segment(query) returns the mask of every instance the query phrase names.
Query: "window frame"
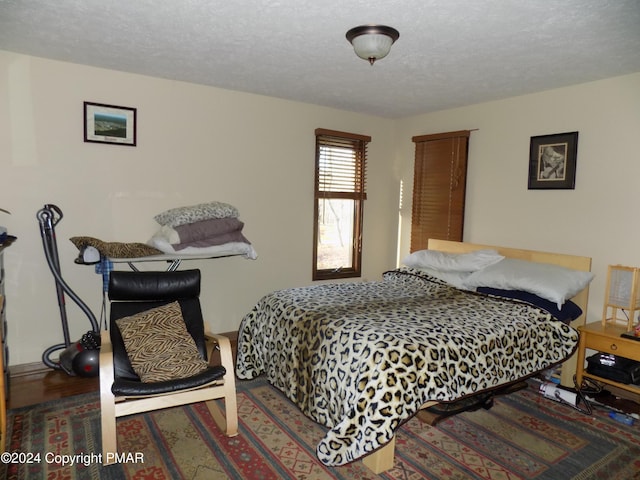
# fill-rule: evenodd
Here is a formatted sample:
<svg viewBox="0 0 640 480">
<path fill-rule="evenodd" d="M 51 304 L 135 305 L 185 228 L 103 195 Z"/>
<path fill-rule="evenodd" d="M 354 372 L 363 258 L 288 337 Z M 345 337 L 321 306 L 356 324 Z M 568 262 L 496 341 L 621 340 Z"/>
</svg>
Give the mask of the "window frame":
<svg viewBox="0 0 640 480">
<path fill-rule="evenodd" d="M 313 239 L 313 259 L 312 280 L 328 280 L 357 277 L 361 277 L 362 267 L 362 242 L 364 203 L 366 199 L 366 163 L 367 145 L 372 139 L 368 136 L 319 128 L 315 130 L 316 139 L 315 152 L 314 218 Z M 329 269 L 318 269 L 319 214 L 321 200 L 332 199 L 354 200 L 353 217 L 352 243 L 351 247 L 352 257 L 352 265 Z M 354 153 L 354 167 L 355 171 L 353 188 L 348 191 L 329 191 L 321 190 L 320 166 L 321 148 L 335 142 L 343 147 L 352 148 Z"/>
</svg>

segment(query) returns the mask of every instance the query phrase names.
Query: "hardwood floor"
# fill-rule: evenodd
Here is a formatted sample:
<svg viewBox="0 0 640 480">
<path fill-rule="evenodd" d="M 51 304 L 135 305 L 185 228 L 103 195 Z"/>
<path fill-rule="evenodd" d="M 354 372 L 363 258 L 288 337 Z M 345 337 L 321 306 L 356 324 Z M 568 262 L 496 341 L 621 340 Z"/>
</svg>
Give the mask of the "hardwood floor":
<svg viewBox="0 0 640 480">
<path fill-rule="evenodd" d="M 99 377 L 88 378 L 71 376 L 60 370 L 47 369 L 45 370 L 30 372 L 11 377 L 8 402 L 7 408 L 12 409 L 70 396 L 99 390 Z"/>
</svg>

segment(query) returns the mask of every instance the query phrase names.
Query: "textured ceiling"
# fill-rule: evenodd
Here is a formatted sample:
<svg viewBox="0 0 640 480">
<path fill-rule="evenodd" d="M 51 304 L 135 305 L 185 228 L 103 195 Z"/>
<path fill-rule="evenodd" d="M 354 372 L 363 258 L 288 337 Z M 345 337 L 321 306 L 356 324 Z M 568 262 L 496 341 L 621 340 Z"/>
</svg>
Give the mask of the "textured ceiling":
<svg viewBox="0 0 640 480">
<path fill-rule="evenodd" d="M 0 49 L 52 59 L 266 95 L 381 116 L 395 118 L 488 101 L 591 81 L 640 71 L 640 0 L 278 0 L 248 1 L 239 0 L 0 0 Z M 382 23 L 398 29 L 401 35 L 388 56 L 372 66 L 356 56 L 344 33 L 355 25 Z"/>
</svg>

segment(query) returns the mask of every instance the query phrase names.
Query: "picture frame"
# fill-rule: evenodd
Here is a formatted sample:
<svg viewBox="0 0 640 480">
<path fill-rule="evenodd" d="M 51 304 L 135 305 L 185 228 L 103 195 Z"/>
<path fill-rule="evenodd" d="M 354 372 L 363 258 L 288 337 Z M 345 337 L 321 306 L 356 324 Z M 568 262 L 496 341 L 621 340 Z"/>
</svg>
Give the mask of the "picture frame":
<svg viewBox="0 0 640 480">
<path fill-rule="evenodd" d="M 137 138 L 137 109 L 128 107 L 89 102 L 84 102 L 84 141 L 91 143 L 98 143 L 131 146 L 136 146 Z"/>
<path fill-rule="evenodd" d="M 536 136 L 531 136 L 530 147 L 528 189 L 575 189 L 575 184 L 578 132 L 568 132 L 564 133 Z"/>
</svg>

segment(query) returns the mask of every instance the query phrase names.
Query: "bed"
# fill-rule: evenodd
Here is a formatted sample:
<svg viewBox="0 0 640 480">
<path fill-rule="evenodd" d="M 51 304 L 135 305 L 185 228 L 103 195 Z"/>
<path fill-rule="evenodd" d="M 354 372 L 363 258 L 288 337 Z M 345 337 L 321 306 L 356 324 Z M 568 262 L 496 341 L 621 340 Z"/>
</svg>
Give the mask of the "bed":
<svg viewBox="0 0 640 480">
<path fill-rule="evenodd" d="M 323 284 L 277 291 L 265 296 L 243 319 L 239 330 L 236 374 L 242 380 L 264 375 L 308 416 L 329 429 L 317 447 L 317 456 L 324 465 L 337 466 L 360 459 L 376 473 L 392 468 L 395 445 L 395 430 L 421 409 L 443 402 L 450 402 L 509 384 L 561 363 L 571 357 L 578 343 L 576 326 L 585 322 L 589 282 L 567 302 L 577 305 L 582 313 L 570 322 L 562 322 L 546 311 L 527 302 L 462 290 L 417 268 L 402 267 L 385 273 L 382 281 Z M 458 242 L 429 240 L 429 250 L 461 255 L 490 250 L 504 257 L 533 264 L 551 264 L 582 272 L 590 272 L 591 258 Z M 563 382 L 568 383 L 576 368 L 563 368 Z"/>
</svg>

